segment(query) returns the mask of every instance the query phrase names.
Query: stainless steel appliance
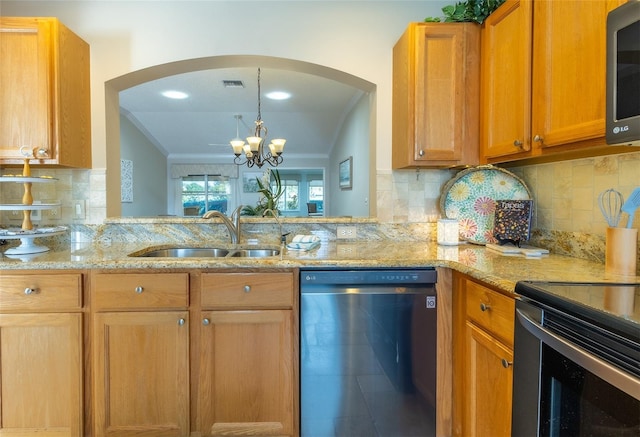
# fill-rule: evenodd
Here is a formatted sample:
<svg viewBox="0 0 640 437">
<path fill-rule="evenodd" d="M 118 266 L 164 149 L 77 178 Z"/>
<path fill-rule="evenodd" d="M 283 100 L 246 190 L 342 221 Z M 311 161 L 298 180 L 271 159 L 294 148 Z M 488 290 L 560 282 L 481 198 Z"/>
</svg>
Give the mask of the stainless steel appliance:
<svg viewBox="0 0 640 437">
<path fill-rule="evenodd" d="M 640 145 L 640 0 L 630 0 L 609 13 L 607 18 L 606 99 L 606 140 L 608 144 Z"/>
<path fill-rule="evenodd" d="M 436 346 L 436 272 L 432 269 L 355 269 L 351 270 L 301 270 L 301 306 L 300 315 L 301 335 L 301 435 L 305 437 L 336 436 L 418 436 L 427 437 L 435 435 Z"/>
<path fill-rule="evenodd" d="M 597 284 L 518 282 L 515 292 L 520 295 L 516 302 L 516 320 L 514 344 L 513 422 L 512 436 L 640 436 L 640 284 Z"/>
</svg>

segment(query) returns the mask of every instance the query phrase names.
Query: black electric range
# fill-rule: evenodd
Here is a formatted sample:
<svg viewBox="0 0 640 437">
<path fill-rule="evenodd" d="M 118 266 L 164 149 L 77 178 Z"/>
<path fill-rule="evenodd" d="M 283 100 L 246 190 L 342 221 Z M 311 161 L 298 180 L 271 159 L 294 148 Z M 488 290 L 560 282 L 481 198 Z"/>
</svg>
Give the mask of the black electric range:
<svg viewBox="0 0 640 437">
<path fill-rule="evenodd" d="M 640 435 L 640 284 L 578 283 L 521 281 L 517 283 L 515 290 L 517 294 L 513 368 L 513 410 L 512 435 L 548 436 L 553 435 L 591 436 L 596 435 Z"/>
<path fill-rule="evenodd" d="M 640 340 L 640 283 L 585 283 L 530 281 L 519 281 L 515 287 L 516 294 L 541 303 L 589 321 L 604 328 L 627 333 Z"/>
</svg>

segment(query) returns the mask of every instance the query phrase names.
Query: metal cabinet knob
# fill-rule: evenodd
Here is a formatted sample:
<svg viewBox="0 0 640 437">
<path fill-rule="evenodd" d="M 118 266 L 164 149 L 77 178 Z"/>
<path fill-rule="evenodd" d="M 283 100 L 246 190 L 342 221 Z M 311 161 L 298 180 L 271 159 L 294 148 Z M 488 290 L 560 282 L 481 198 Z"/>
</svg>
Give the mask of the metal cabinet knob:
<svg viewBox="0 0 640 437">
<path fill-rule="evenodd" d="M 533 137 L 533 141 L 536 142 L 543 143 L 543 139 L 540 135 L 536 135 Z"/>
<path fill-rule="evenodd" d="M 421 149 L 418 153 L 419 156 L 422 157 L 424 156 L 424 151 L 422 150 Z"/>
<path fill-rule="evenodd" d="M 33 288 L 31 288 L 27 287 L 24 291 L 25 296 L 26 295 L 28 295 L 32 294 L 37 293 L 37 289 Z"/>
<path fill-rule="evenodd" d="M 180 318 L 178 321 L 178 325 L 181 326 L 183 326 L 185 323 L 186 322 L 184 318 Z"/>
<path fill-rule="evenodd" d="M 135 289 L 135 291 L 136 293 L 141 294 L 143 291 L 143 287 L 141 286 L 137 286 Z"/>
<path fill-rule="evenodd" d="M 206 326 L 210 324 L 210 320 L 208 318 L 205 318 L 202 320 L 202 324 Z"/>
<path fill-rule="evenodd" d="M 480 305 L 480 310 L 483 312 L 487 311 L 492 307 L 488 304 L 482 303 Z"/>
<path fill-rule="evenodd" d="M 501 359 L 502 366 L 505 368 L 509 368 L 513 363 L 512 361 L 507 361 L 509 360 L 502 358 L 504 359 Z"/>
<path fill-rule="evenodd" d="M 251 290 L 251 286 L 249 285 L 245 285 L 244 287 L 244 291 L 245 293 L 249 293 Z"/>
<path fill-rule="evenodd" d="M 513 145 L 517 148 L 522 149 L 523 147 L 523 142 L 519 140 L 516 139 L 513 143 Z"/>
</svg>

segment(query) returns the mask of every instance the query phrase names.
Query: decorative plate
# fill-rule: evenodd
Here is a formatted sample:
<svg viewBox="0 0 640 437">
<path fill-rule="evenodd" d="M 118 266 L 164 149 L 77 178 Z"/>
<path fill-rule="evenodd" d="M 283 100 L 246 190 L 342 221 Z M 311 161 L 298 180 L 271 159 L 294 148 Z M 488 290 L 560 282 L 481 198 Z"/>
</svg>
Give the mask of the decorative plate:
<svg viewBox="0 0 640 437">
<path fill-rule="evenodd" d="M 495 205 L 497 200 L 527 200 L 531 199 L 530 191 L 523 181 L 515 175 L 507 170 L 489 165 L 462 170 L 444 185 L 440 199 L 440 210 L 446 218 L 459 219 L 459 230 L 461 239 L 477 244 L 496 243 L 493 234 Z"/>
</svg>

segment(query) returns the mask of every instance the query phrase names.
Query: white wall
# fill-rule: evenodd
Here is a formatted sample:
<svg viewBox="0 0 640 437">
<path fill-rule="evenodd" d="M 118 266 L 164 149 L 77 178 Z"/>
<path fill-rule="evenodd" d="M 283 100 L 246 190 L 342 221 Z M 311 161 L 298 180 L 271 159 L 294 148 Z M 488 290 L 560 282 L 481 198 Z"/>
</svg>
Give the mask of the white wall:
<svg viewBox="0 0 640 437">
<path fill-rule="evenodd" d="M 361 152 L 368 149 L 365 145 L 369 143 L 369 117 L 370 111 L 368 95 L 363 95 L 346 118 L 331 154 L 330 165 L 331 170 L 328 175 L 327 185 L 329 188 L 328 216 L 337 216 L 369 217 L 370 194 L 369 185 L 369 171 L 370 163 L 368 154 Z M 339 187 L 339 176 L 338 171 L 339 163 L 352 156 L 352 188 L 344 190 Z"/>
<path fill-rule="evenodd" d="M 121 115 L 120 119 L 121 135 L 121 159 L 133 160 L 133 202 L 129 203 L 122 202 L 122 217 L 131 217 L 155 216 L 167 213 L 167 169 L 165 156 L 125 117 Z"/>
</svg>

